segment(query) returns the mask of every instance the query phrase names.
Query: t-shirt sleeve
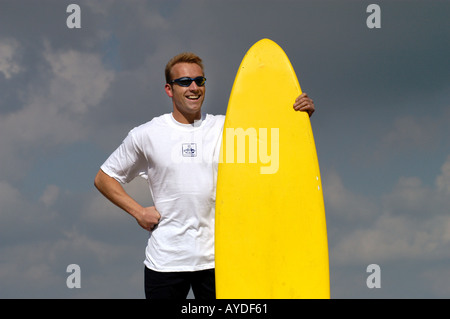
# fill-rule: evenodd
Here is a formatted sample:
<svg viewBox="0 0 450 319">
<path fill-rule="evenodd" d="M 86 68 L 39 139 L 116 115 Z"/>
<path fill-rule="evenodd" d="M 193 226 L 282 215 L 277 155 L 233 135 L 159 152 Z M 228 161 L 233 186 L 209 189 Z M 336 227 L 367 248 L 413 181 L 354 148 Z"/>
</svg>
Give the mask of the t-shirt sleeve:
<svg viewBox="0 0 450 319">
<path fill-rule="evenodd" d="M 123 141 L 120 146 L 116 149 L 102 165 L 101 170 L 121 183 L 124 184 L 132 181 L 135 177 L 140 176 L 146 178 L 147 168 L 148 164 L 140 146 L 138 144 L 134 135 L 134 130 L 132 130 Z"/>
</svg>

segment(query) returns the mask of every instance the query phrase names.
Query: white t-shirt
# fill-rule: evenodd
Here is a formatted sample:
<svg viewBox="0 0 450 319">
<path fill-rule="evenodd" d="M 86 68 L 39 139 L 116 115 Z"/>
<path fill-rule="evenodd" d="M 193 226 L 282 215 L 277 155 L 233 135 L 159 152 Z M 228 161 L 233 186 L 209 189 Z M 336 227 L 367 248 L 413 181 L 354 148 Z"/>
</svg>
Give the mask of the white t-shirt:
<svg viewBox="0 0 450 319">
<path fill-rule="evenodd" d="M 165 272 L 174 271 L 194 271 L 214 268 L 214 230 L 216 185 L 217 171 L 224 119 L 223 115 L 214 116 L 209 114 L 203 115 L 201 120 L 193 124 L 180 124 L 170 113 L 154 118 L 153 120 L 131 130 L 123 142 L 111 155 L 101 167 L 105 173 L 122 183 L 128 183 L 137 176 L 146 177 L 156 208 L 161 215 L 160 223 L 149 235 L 144 264 L 152 270 Z"/>
</svg>

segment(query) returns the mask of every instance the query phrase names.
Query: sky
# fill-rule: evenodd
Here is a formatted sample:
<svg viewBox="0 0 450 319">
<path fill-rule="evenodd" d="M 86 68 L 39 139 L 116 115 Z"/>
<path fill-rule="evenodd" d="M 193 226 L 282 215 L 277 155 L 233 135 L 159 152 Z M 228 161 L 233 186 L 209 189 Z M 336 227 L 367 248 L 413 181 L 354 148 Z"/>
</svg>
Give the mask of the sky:
<svg viewBox="0 0 450 319">
<path fill-rule="evenodd" d="M 290 59 L 303 90 L 314 100 L 316 111 L 311 119 L 321 172 L 327 221 L 331 298 L 450 298 L 450 88 L 449 55 L 450 57 L 450 1 L 276 0 L 189 0 L 179 1 L 103 0 L 93 1 L 71 0 L 0 0 L 0 298 L 143 298 L 144 252 L 147 236 L 134 219 L 106 200 L 93 186 L 93 180 L 100 166 L 125 137 L 130 129 L 172 109 L 171 101 L 164 93 L 164 66 L 171 57 L 183 51 L 195 52 L 203 58 L 208 81 L 204 112 L 225 115 L 229 95 L 240 62 L 251 45 L 263 38 L 270 38 L 282 47 Z M 124 187 L 143 205 L 152 205 L 145 181 L 137 179 Z M 80 28 L 68 28 L 66 21 L 73 11 L 65 11 L 71 2 L 80 6 Z M 68 266 L 74 264 L 80 267 L 80 288 L 67 288 Z M 373 12 L 366 10 L 371 3 L 379 4 L 381 28 L 369 28 L 366 21 Z M 369 288 L 367 266 L 379 265 L 381 288 Z"/>
</svg>

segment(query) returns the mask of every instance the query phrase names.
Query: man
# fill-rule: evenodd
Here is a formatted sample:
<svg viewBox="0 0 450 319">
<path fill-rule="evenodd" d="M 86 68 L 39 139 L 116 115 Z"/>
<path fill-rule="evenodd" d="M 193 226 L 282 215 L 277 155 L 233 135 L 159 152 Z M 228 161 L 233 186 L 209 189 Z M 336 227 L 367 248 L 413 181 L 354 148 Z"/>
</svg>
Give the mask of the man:
<svg viewBox="0 0 450 319">
<path fill-rule="evenodd" d="M 126 138 L 101 167 L 95 178 L 95 185 L 104 196 L 135 218 L 140 226 L 149 232 L 145 262 L 145 293 L 147 298 L 158 299 L 185 299 L 191 286 L 196 299 L 215 299 L 214 248 L 215 184 L 224 117 L 201 113 L 201 109 L 205 94 L 205 81 L 202 60 L 193 53 L 182 53 L 169 61 L 165 70 L 166 81 L 165 92 L 172 99 L 173 111 L 158 117 L 130 131 Z M 155 206 L 143 207 L 127 194 L 120 184 L 129 182 L 137 176 L 144 176 L 147 180 Z M 293 104 L 295 110 L 308 112 L 310 117 L 314 111 L 313 101 L 305 94 L 301 94 Z"/>
</svg>

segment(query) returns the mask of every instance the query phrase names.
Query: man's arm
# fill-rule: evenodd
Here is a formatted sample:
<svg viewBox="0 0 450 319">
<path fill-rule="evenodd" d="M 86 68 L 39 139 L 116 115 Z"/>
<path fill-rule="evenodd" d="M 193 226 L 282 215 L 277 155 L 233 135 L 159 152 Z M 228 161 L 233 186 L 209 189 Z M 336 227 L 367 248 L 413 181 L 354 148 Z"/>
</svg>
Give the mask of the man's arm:
<svg viewBox="0 0 450 319">
<path fill-rule="evenodd" d="M 116 180 L 105 173 L 100 169 L 95 177 L 94 184 L 97 189 L 108 199 L 113 203 L 134 217 L 140 226 L 148 231 L 152 230 L 159 223 L 160 215 L 154 206 L 148 207 L 143 207 L 130 196 L 126 192 L 120 183 Z"/>
<path fill-rule="evenodd" d="M 314 104 L 312 99 L 308 97 L 307 93 L 302 93 L 301 95 L 297 97 L 293 106 L 296 111 L 304 111 L 308 113 L 310 118 L 311 117 L 315 110 Z"/>
</svg>

